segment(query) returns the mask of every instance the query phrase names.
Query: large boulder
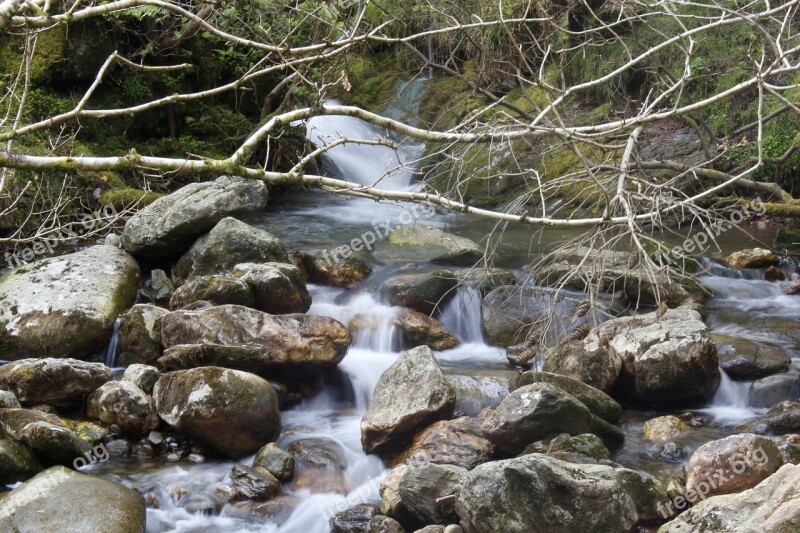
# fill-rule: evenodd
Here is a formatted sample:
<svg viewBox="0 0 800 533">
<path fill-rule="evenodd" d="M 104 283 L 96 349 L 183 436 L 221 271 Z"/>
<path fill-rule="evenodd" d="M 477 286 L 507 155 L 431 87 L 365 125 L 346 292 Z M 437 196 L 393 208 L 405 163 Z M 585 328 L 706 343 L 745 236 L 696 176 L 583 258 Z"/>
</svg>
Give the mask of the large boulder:
<svg viewBox="0 0 800 533">
<path fill-rule="evenodd" d="M 458 282 L 452 272 L 444 270 L 437 270 L 432 272 L 405 274 L 391 278 L 385 284 L 385 289 L 389 302 L 393 305 L 407 307 L 426 314 L 431 314 L 442 306 L 446 301 L 454 296 L 456 287 Z"/>
<path fill-rule="evenodd" d="M 402 463 L 412 464 L 431 463 L 452 465 L 470 469 L 491 459 L 494 454 L 495 446 L 485 438 L 478 419 L 469 417 L 461 417 L 456 419 L 436 422 L 419 432 L 413 437 L 410 447 L 392 461 L 392 465 Z"/>
<path fill-rule="evenodd" d="M 216 367 L 202 367 L 189 370 L 170 372 L 163 375 L 156 384 L 153 393 L 156 408 L 161 419 L 175 429 L 222 455 L 237 458 L 251 454 L 276 437 L 280 429 L 280 419 L 277 395 L 273 387 L 265 380 L 253 374 Z"/>
<path fill-rule="evenodd" d="M 720 366 L 732 379 L 758 379 L 769 375 L 788 371 L 792 359 L 779 347 L 771 344 L 747 339 L 717 334 L 712 334 L 712 338 L 717 346 Z"/>
<path fill-rule="evenodd" d="M 792 401 L 800 398 L 800 380 L 796 374 L 775 374 L 755 381 L 751 384 L 749 392 L 748 402 L 750 406 L 762 408 L 769 408 L 784 401 Z"/>
<path fill-rule="evenodd" d="M 67 357 L 86 358 L 106 346 L 111 338 L 116 318 L 134 302 L 140 277 L 140 270 L 135 260 L 122 250 L 111 246 L 94 246 L 71 254 L 40 260 L 13 270 L 0 277 L 0 351 L 6 359 L 20 359 L 26 357 Z"/>
<path fill-rule="evenodd" d="M 233 305 L 226 305 L 190 311 L 176 311 L 163 317 L 160 322 L 163 346 L 167 349 L 161 363 L 172 368 L 186 368 L 203 363 L 194 351 L 192 357 L 182 359 L 169 353 L 169 348 L 179 345 L 215 345 L 230 346 L 223 355 L 238 361 L 240 366 L 246 360 L 248 370 L 259 371 L 277 367 L 292 368 L 335 366 L 342 360 L 351 339 L 346 327 L 334 319 L 319 316 L 296 314 L 274 316 L 251 308 Z M 204 363 L 224 366 L 230 366 L 223 360 Z M 221 350 L 199 354 L 217 357 Z M 169 358 L 169 365 L 164 359 Z"/>
<path fill-rule="evenodd" d="M 738 427 L 737 430 L 744 432 L 750 432 L 760 434 L 770 434 L 783 435 L 789 433 L 800 433 L 800 402 L 794 401 L 785 401 L 772 407 L 768 412 L 757 418 Z"/>
<path fill-rule="evenodd" d="M 21 533 L 65 533 L 99 531 L 106 533 L 144 533 L 146 511 L 144 498 L 136 492 L 117 482 L 74 472 L 62 467 L 52 467 L 24 483 L 0 501 L 0 530 Z"/>
<path fill-rule="evenodd" d="M 119 352 L 117 362 L 120 366 L 126 366 L 137 363 L 144 364 L 153 364 L 162 354 L 160 334 L 160 329 L 156 327 L 156 321 L 170 311 L 152 304 L 137 304 L 120 316 L 119 332 Z"/>
<path fill-rule="evenodd" d="M 184 250 L 199 236 L 210 230 L 219 221 L 228 216 L 261 210 L 267 205 L 268 193 L 265 184 L 259 181 L 236 177 L 223 176 L 211 182 L 189 184 L 167 196 L 160 198 L 140 211 L 127 222 L 122 235 L 123 248 L 136 255 L 158 257 L 171 256 Z"/>
<path fill-rule="evenodd" d="M 43 359 L 24 359 L 0 366 L 0 388 L 13 392 L 22 404 L 46 404 L 62 407 L 73 407 L 81 404 L 86 397 L 112 378 L 110 370 L 103 363 L 90 363 L 74 359 L 41 358 Z"/>
<path fill-rule="evenodd" d="M 41 471 L 42 467 L 33 454 L 28 449 L 12 440 L 4 438 L 0 438 L 0 484 L 7 485 L 28 479 Z"/>
<path fill-rule="evenodd" d="M 715 496 L 700 502 L 681 514 L 674 520 L 664 525 L 659 529 L 659 533 L 677 533 L 788 532 L 796 532 L 800 523 L 800 465 L 785 465 L 776 472 L 753 488 L 739 493 Z"/>
<path fill-rule="evenodd" d="M 244 263 L 235 266 L 230 275 L 249 284 L 254 296 L 254 307 L 264 312 L 272 314 L 305 313 L 311 305 L 312 299 L 300 272 L 296 266 L 285 263 Z"/>
<path fill-rule="evenodd" d="M 142 436 L 158 428 L 160 421 L 154 405 L 153 399 L 135 384 L 127 381 L 110 381 L 98 388 L 89 398 L 87 406 L 87 415 L 108 425 L 115 424 L 119 426 L 123 435 L 134 438 Z"/>
<path fill-rule="evenodd" d="M 251 226 L 234 218 L 221 219 L 206 235 L 199 238 L 178 261 L 173 270 L 173 276 L 178 280 L 185 280 L 192 277 L 226 273 L 239 263 L 276 261 L 286 263 L 289 255 L 281 241 L 266 231 Z"/>
<path fill-rule="evenodd" d="M 759 268 L 773 266 L 779 264 L 779 257 L 769 250 L 761 248 L 755 248 L 753 249 L 747 249 L 738 251 L 731 254 L 726 258 L 727 263 L 734 268 Z"/>
<path fill-rule="evenodd" d="M 399 486 L 399 492 L 400 502 L 410 514 L 424 524 L 440 524 L 445 525 L 456 521 L 453 496 L 457 491 L 464 476 L 467 472 L 466 468 L 450 465 L 443 465 L 431 463 L 411 464 L 405 471 Z"/>
<path fill-rule="evenodd" d="M 452 415 L 456 400 L 454 390 L 444 376 L 432 351 L 427 347 L 421 346 L 402 353 L 391 367 L 384 371 L 377 383 L 368 409 L 361 422 L 362 446 L 367 453 L 390 454 L 399 448 L 419 430 L 439 420 L 448 418 Z"/>
<path fill-rule="evenodd" d="M 543 370 L 547 372 L 571 378 L 606 393 L 611 392 L 618 378 L 623 366 L 621 357 L 607 346 L 600 342 L 597 337 L 588 337 L 580 340 L 565 340 L 546 353 Z"/>
<path fill-rule="evenodd" d="M 391 233 L 384 239 L 378 242 L 375 248 L 375 256 L 382 260 L 397 259 L 411 259 L 435 263 L 459 265 L 472 265 L 481 259 L 484 251 L 472 240 L 451 234 L 442 230 L 420 224 L 411 224 L 399 228 Z"/>
<path fill-rule="evenodd" d="M 89 444 L 80 438 L 57 417 L 53 415 L 26 409 L 12 409 L 0 409 L 0 430 L 4 436 L 24 445 L 33 452 L 40 463 L 47 465 L 59 464 L 73 467 L 74 462 L 90 450 Z"/>
<path fill-rule="evenodd" d="M 517 387 L 519 387 L 538 382 L 543 382 L 552 384 L 573 396 L 586 406 L 596 416 L 612 424 L 617 423 L 621 416 L 621 407 L 618 402 L 603 392 L 580 381 L 569 377 L 547 372 L 527 371 L 520 376 Z"/>
<path fill-rule="evenodd" d="M 514 459 L 486 463 L 475 468 L 463 478 L 456 500 L 456 509 L 461 525 L 467 533 L 572 533 L 576 531 L 628 532 L 638 520 L 635 502 L 625 489 L 612 467 L 569 463 L 540 454 L 530 454 Z"/>
<path fill-rule="evenodd" d="M 179 287 L 173 294 L 170 301 L 170 308 L 179 309 L 189 304 L 201 301 L 207 301 L 216 305 L 232 304 L 253 307 L 255 302 L 253 292 L 249 284 L 235 277 L 223 275 L 197 276 Z"/>
<path fill-rule="evenodd" d="M 160 375 L 158 369 L 152 366 L 137 364 L 132 364 L 125 369 L 122 379 L 122 381 L 132 383 L 146 394 L 151 394 L 154 386 Z"/>
</svg>

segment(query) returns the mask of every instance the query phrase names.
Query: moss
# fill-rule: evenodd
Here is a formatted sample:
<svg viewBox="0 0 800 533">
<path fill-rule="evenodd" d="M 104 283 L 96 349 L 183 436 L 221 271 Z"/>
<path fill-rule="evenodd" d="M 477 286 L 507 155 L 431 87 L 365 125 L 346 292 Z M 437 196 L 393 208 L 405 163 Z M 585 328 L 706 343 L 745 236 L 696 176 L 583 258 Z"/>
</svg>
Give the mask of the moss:
<svg viewBox="0 0 800 533">
<path fill-rule="evenodd" d="M 118 209 L 124 209 L 132 206 L 143 207 L 152 203 L 164 194 L 151 191 L 144 191 L 139 189 L 127 188 L 121 188 L 119 189 L 113 189 L 105 191 L 100 195 L 100 200 L 103 205 L 110 205 Z"/>
<path fill-rule="evenodd" d="M 64 47 L 66 39 L 66 27 L 62 25 L 58 25 L 38 33 L 35 50 L 31 67 L 31 82 L 38 83 L 48 81 L 51 76 L 53 67 L 63 58 Z M 24 40 L 18 37 L 12 37 L 3 40 L 0 50 L 0 72 L 10 73 L 17 72 L 22 62 Z"/>
</svg>

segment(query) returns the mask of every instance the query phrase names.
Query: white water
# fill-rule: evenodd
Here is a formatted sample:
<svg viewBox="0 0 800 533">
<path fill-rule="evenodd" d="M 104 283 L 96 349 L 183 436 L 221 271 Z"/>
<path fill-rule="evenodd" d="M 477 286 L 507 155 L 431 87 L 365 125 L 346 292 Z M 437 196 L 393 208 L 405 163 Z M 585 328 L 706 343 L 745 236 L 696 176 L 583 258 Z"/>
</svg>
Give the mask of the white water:
<svg viewBox="0 0 800 533">
<path fill-rule="evenodd" d="M 107 367 L 111 368 L 115 368 L 119 352 L 119 338 L 120 318 L 117 318 L 114 323 L 113 328 L 113 333 L 104 357 L 104 362 Z"/>
<path fill-rule="evenodd" d="M 482 342 L 481 303 L 481 296 L 479 288 L 468 286 L 462 286 L 457 289 L 453 298 L 444 305 L 440 319 L 442 323 L 459 337 L 463 342 L 468 343 Z"/>
<path fill-rule="evenodd" d="M 720 423 L 729 424 L 742 422 L 753 418 L 765 410 L 749 407 L 749 392 L 752 381 L 733 381 L 724 370 L 720 369 L 721 381 L 710 406 L 700 411 L 711 416 Z"/>
</svg>

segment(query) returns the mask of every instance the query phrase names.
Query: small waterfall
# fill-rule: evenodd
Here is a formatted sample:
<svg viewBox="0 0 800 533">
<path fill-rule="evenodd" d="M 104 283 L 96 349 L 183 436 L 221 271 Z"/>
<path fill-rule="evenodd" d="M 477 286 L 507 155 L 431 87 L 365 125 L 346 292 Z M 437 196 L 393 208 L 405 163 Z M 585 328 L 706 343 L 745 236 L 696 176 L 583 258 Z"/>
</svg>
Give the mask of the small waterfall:
<svg viewBox="0 0 800 533">
<path fill-rule="evenodd" d="M 721 379 L 719 387 L 716 392 L 710 407 L 702 410 L 700 410 L 712 416 L 720 422 L 729 422 L 733 423 L 740 422 L 755 417 L 759 411 L 749 406 L 749 393 L 751 382 L 747 381 L 738 382 L 731 379 L 729 375 L 722 369 L 720 369 Z"/>
<path fill-rule="evenodd" d="M 457 290 L 455 295 L 443 308 L 440 320 L 444 325 L 458 336 L 464 343 L 479 343 L 483 342 L 481 311 L 481 296 L 480 291 L 477 287 L 462 285 Z"/>
<path fill-rule="evenodd" d="M 104 360 L 105 365 L 110 368 L 114 368 L 117 362 L 117 358 L 119 354 L 119 338 L 120 318 L 118 317 L 114 323 L 112 336 L 106 349 Z"/>
</svg>

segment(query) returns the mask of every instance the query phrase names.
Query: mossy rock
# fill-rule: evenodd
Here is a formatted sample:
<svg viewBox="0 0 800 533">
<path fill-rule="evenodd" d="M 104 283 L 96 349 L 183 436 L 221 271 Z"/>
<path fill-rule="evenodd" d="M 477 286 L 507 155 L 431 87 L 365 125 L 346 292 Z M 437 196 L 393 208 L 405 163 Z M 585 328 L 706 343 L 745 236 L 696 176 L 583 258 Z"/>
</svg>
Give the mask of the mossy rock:
<svg viewBox="0 0 800 533">
<path fill-rule="evenodd" d="M 103 205 L 109 205 L 120 210 L 132 207 L 145 207 L 164 195 L 161 193 L 131 188 L 119 188 L 117 189 L 112 189 L 102 192 L 100 196 L 100 200 Z"/>
<path fill-rule="evenodd" d="M 56 25 L 51 28 L 38 33 L 35 50 L 31 67 L 31 82 L 36 83 L 48 81 L 51 76 L 53 67 L 63 59 L 64 47 L 66 40 L 66 25 Z M 0 72 L 16 72 L 23 61 L 23 54 L 24 38 L 16 36 L 2 39 L 0 46 Z"/>
</svg>

